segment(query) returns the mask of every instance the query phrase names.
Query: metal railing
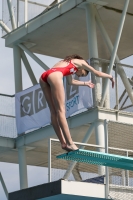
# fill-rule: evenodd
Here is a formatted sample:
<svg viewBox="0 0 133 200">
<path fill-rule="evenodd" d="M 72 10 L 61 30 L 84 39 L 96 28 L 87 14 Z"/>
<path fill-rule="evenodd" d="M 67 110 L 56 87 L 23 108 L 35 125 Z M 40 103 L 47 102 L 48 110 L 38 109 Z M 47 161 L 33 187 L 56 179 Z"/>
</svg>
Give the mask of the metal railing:
<svg viewBox="0 0 133 200">
<path fill-rule="evenodd" d="M 124 142 L 126 143 L 131 140 L 132 135 L 133 125 L 123 124 L 125 123 L 119 123 L 111 121 L 106 122 L 108 121 L 105 120 L 104 126 L 105 136 L 105 141 L 104 146 L 93 144 L 74 142 L 78 147 L 82 149 L 86 147 L 92 150 L 95 148 L 94 152 L 95 151 L 100 151 L 104 150 L 105 153 L 109 153 L 117 155 L 131 157 L 132 154 L 133 156 L 133 151 L 131 145 L 128 147 L 132 149 L 125 148 L 125 146 L 123 146 Z M 62 175 L 61 179 L 69 179 L 69 177 L 74 169 L 79 169 L 79 172 L 85 172 L 92 173 L 92 170 L 90 166 L 88 167 L 76 165 L 77 162 L 73 161 L 69 162 L 68 165 L 64 164 L 68 161 L 62 161 L 64 160 L 58 161 L 60 163 L 56 163 L 56 156 L 59 154 L 63 153 L 59 147 L 59 141 L 60 140 L 51 138 L 49 139 L 48 150 L 48 181 L 50 182 L 53 180 L 52 175 L 53 174 L 52 169 L 55 168 L 55 170 L 65 170 L 67 170 L 62 172 L 66 175 Z M 105 167 L 105 171 L 104 169 L 105 174 L 103 176 L 104 180 L 103 184 L 105 184 L 105 190 L 106 198 L 109 198 L 110 195 L 112 195 L 112 187 L 114 192 L 114 197 L 117 193 L 117 189 L 120 188 L 118 189 L 124 188 L 128 190 L 133 191 L 133 171 L 109 167 Z M 126 138 L 128 137 L 127 141 L 126 141 L 123 136 L 123 140 L 119 140 L 120 136 L 119 132 L 123 134 L 124 130 L 123 131 L 123 126 L 129 126 L 129 127 L 125 129 L 130 132 L 124 137 Z M 54 176 L 54 180 L 58 180 L 60 176 L 61 172 L 59 173 L 56 171 Z M 114 139 L 112 135 L 112 131 L 117 131 L 113 134 L 117 135 L 117 138 Z M 92 174 L 97 174 L 96 178 L 97 177 L 99 176 L 97 173 L 96 169 L 94 169 Z M 114 123 L 118 125 L 115 129 Z M 120 146 L 122 147 L 117 148 L 116 145 Z M 111 143 L 114 146 L 109 146 Z M 109 129 L 109 126 L 113 128 Z M 117 142 L 118 143 L 113 143 L 113 142 Z M 123 196 L 126 195 L 125 193 Z M 98 166 L 101 167 L 103 166 Z M 110 144 L 109 143 L 110 140 Z"/>
<path fill-rule="evenodd" d="M 49 4 L 48 6 L 47 1 L 41 0 L 34 2 L 36 1 L 28 0 L 12 0 L 11 2 L 8 0 L 3 0 L 2 3 L 2 20 L 7 27 L 12 31 L 14 29 L 15 29 L 31 20 L 41 14 L 48 11 L 49 9 L 53 9 L 56 6 L 60 6 L 60 4 L 66 0 L 59 1 L 59 0 L 57 2 L 53 0 L 53 1 L 51 0 L 50 6 Z M 6 30 L 3 30 L 2 36 L 3 34 L 3 37 L 6 33 Z"/>
<path fill-rule="evenodd" d="M 131 86 L 131 87 L 133 91 L 133 66 L 121 63 L 114 63 L 112 74 L 115 80 L 115 85 L 114 89 L 111 88 L 111 84 L 110 82 L 109 93 L 109 101 L 110 107 L 107 107 L 113 109 L 114 109 L 118 111 L 121 110 L 129 112 L 133 112 L 133 105 L 130 99 L 125 87 L 123 83 L 123 81 L 118 73 L 118 66 L 123 68 L 126 75 L 126 77 L 125 77 L 129 82 Z M 97 58 L 92 58 L 91 60 L 91 64 L 92 66 L 94 62 L 98 62 L 102 72 L 102 69 L 103 65 L 106 65 L 107 69 L 108 68 L 110 61 L 108 60 Z M 101 82 L 101 92 L 103 88 L 102 85 L 104 79 L 102 79 Z M 102 96 L 101 97 L 102 99 Z"/>
</svg>

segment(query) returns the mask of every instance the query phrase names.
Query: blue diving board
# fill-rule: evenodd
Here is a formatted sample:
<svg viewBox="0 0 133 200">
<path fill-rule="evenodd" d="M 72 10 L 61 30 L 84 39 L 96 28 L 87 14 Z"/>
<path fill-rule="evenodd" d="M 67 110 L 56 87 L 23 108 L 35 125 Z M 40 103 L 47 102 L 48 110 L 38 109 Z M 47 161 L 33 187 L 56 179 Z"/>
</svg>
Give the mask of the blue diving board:
<svg viewBox="0 0 133 200">
<path fill-rule="evenodd" d="M 126 157 L 124 156 L 120 156 L 112 154 L 109 154 L 101 152 L 92 151 L 88 150 L 78 149 L 79 150 L 72 151 L 68 153 L 63 154 L 56 156 L 56 158 L 63 159 L 71 161 L 81 162 L 91 164 L 97 165 L 101 165 L 115 168 L 119 168 L 127 170 L 133 170 L 133 158 Z"/>
</svg>

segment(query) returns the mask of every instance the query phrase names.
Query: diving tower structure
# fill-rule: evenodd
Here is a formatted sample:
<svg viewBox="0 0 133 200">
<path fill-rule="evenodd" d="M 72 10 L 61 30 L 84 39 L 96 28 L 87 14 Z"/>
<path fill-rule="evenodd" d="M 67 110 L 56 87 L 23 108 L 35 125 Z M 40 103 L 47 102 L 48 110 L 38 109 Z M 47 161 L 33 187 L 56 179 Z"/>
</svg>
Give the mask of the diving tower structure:
<svg viewBox="0 0 133 200">
<path fill-rule="evenodd" d="M 46 71 L 50 68 L 37 57 L 36 53 L 53 57 L 62 58 L 69 54 L 78 54 L 82 56 L 87 60 L 90 59 L 90 64 L 96 69 L 111 74 L 115 77 L 115 90 L 111 89 L 109 85 L 109 80 L 99 78 L 92 75 L 91 78 L 95 84 L 95 88 L 92 92 L 93 100 L 93 106 L 85 111 L 75 114 L 67 118 L 68 123 L 73 140 L 77 142 L 80 147 L 90 151 L 97 151 L 102 154 L 109 153 L 120 156 L 133 157 L 133 146 L 132 148 L 133 135 L 133 76 L 132 78 L 133 65 L 125 65 L 119 61 L 133 54 L 133 31 L 132 27 L 133 11 L 133 2 L 129 0 L 75 0 L 51 1 L 51 5 L 44 5 L 43 1 L 36 2 L 25 0 L 3 0 L 3 13 L 7 13 L 0 22 L 3 32 L 3 37 L 5 40 L 5 46 L 13 49 L 14 63 L 14 72 L 15 94 L 19 93 L 23 91 L 22 60 L 33 86 L 37 85 L 38 81 L 30 64 L 27 58 L 27 54 Z M 64 152 L 59 146 L 59 142 L 51 125 L 43 127 L 20 134 L 14 129 L 15 134 L 14 137 L 9 137 L 0 133 L 0 162 L 19 163 L 20 187 L 20 191 L 9 194 L 9 200 L 20 199 L 25 193 L 27 200 L 32 198 L 29 193 L 36 196 L 35 199 L 72 199 L 76 198 L 81 199 L 129 199 L 133 199 L 133 173 L 130 167 L 125 169 L 114 169 L 100 165 L 95 166 L 91 165 L 80 164 L 76 162 L 58 161 L 57 155 Z M 28 188 L 27 165 L 48 167 L 48 182 L 40 186 L 36 186 L 32 188 Z M 2 119 L 13 118 L 13 124 L 15 121 L 15 115 L 1 114 Z M 40 8 L 39 12 L 34 13 L 32 9 L 31 5 Z M 15 96 L 11 97 L 7 95 L 1 95 L 0 98 L 13 98 L 15 105 Z M 52 168 L 55 169 L 56 176 L 52 177 Z M 5 16 L 8 15 L 10 19 L 6 24 Z M 71 174 L 74 180 L 68 181 Z M 75 188 L 80 188 L 81 191 L 76 191 Z M 42 190 L 46 191 L 45 195 Z"/>
</svg>

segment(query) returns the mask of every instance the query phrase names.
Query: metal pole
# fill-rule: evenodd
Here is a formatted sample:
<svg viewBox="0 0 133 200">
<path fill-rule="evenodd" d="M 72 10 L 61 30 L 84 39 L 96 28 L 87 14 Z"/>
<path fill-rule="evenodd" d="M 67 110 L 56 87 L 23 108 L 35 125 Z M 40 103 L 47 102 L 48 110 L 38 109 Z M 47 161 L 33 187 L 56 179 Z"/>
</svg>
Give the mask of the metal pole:
<svg viewBox="0 0 133 200">
<path fill-rule="evenodd" d="M 116 109 L 119 110 L 119 104 L 118 91 L 118 78 L 117 67 L 117 63 L 115 66 L 115 85 L 116 99 Z"/>
<path fill-rule="evenodd" d="M 125 171 L 126 181 L 126 186 L 129 186 L 129 170 L 127 170 Z M 126 155 L 128 158 L 129 154 L 128 156 L 128 152 L 127 150 L 127 155 Z"/>
<path fill-rule="evenodd" d="M 107 167 L 105 167 L 105 173 L 106 177 L 105 175 L 106 179 L 105 192 L 105 198 L 108 199 L 109 191 L 109 168 Z M 105 140 L 105 153 L 108 153 L 108 124 L 107 120 L 104 120 L 104 126 Z"/>
<path fill-rule="evenodd" d="M 95 12 L 93 4 L 88 4 L 85 6 L 86 12 L 86 21 L 87 25 L 88 41 L 89 57 L 92 58 L 98 58 L 98 54 L 97 37 L 96 31 L 95 16 Z M 96 79 L 95 89 L 93 89 L 93 94 L 94 104 L 95 106 L 99 105 L 99 104 L 101 100 L 101 91 L 100 78 L 96 77 L 93 74 L 92 77 L 92 82 L 93 80 L 94 84 Z M 93 64 L 92 64 L 95 69 L 98 70 L 99 70 L 99 61 L 96 61 L 94 60 Z"/>
<path fill-rule="evenodd" d="M 61 0 L 58 0 L 58 9 L 60 9 L 60 14 L 61 12 L 61 3 L 60 5 Z"/>
<path fill-rule="evenodd" d="M 21 57 L 20 48 L 18 46 L 14 46 L 13 48 L 14 58 L 14 71 L 15 85 L 15 91 L 16 93 L 22 91 L 23 87 L 22 86 L 22 78 L 21 63 Z"/>
<path fill-rule="evenodd" d="M 122 170 L 122 185 L 125 186 L 126 186 L 126 181 L 125 174 L 125 170 Z"/>
<path fill-rule="evenodd" d="M 48 182 L 51 182 L 51 137 L 48 141 Z"/>
<path fill-rule="evenodd" d="M 23 189 L 28 188 L 28 183 L 27 172 L 26 157 L 26 152 L 25 147 L 21 147 L 19 148 L 18 149 L 18 153 L 19 167 L 20 182 L 20 189 Z"/>
<path fill-rule="evenodd" d="M 1 184 L 3 188 L 5 194 L 8 200 L 8 191 L 3 178 L 1 172 L 0 174 L 0 178 Z"/>
<path fill-rule="evenodd" d="M 116 108 L 115 106 L 116 112 L 116 119 L 118 122 L 119 116 L 119 103 L 118 90 L 118 75 L 117 70 L 118 72 L 117 67 L 117 63 L 115 66 L 115 88 L 116 102 Z"/>
<path fill-rule="evenodd" d="M 8 8 L 10 16 L 12 27 L 12 29 L 15 29 L 16 28 L 16 24 L 15 19 L 14 12 L 11 2 L 11 0 L 7 0 Z"/>
<path fill-rule="evenodd" d="M 25 0 L 25 24 L 28 20 L 28 0 Z"/>
<path fill-rule="evenodd" d="M 11 32 L 11 31 L 1 19 L 0 21 L 0 25 L 5 32 L 7 33 Z"/>
<path fill-rule="evenodd" d="M 105 133 L 104 129 L 104 125 L 103 121 L 99 120 L 98 119 L 95 123 L 95 132 L 96 144 L 101 145 L 99 146 L 105 147 L 105 136 L 104 131 Z M 105 167 L 103 166 L 98 166 L 98 171 L 99 175 L 104 175 L 105 173 Z M 102 148 L 98 148 L 96 149 L 100 152 L 105 152 L 104 148 L 100 149 Z"/>
<path fill-rule="evenodd" d="M 17 27 L 19 27 L 19 0 L 17 0 Z"/>
<path fill-rule="evenodd" d="M 38 83 L 34 74 L 29 63 L 27 58 L 24 52 L 23 51 L 22 49 L 21 52 L 22 59 L 26 69 L 31 80 L 33 85 L 36 85 Z"/>
<path fill-rule="evenodd" d="M 106 96 L 104 103 L 104 107 L 106 108 L 110 108 L 110 98 L 109 87 L 108 85 Z M 102 71 L 105 73 L 107 73 L 108 65 L 109 64 L 105 62 L 101 62 Z M 105 83 L 105 79 L 103 77 L 102 82 L 102 88 L 103 88 Z"/>
<path fill-rule="evenodd" d="M 68 179 L 68 177 L 69 177 L 77 162 L 75 161 L 74 161 L 69 164 L 71 165 L 69 165 L 67 170 L 65 174 L 64 175 L 63 179 Z M 83 143 L 88 143 L 89 138 L 90 138 L 95 125 L 94 123 L 92 124 L 91 125 L 88 130 L 82 142 Z M 86 147 L 82 145 L 78 148 L 83 149 Z"/>
<path fill-rule="evenodd" d="M 122 32 L 123 27 L 125 19 L 128 6 L 129 2 L 129 0 L 125 0 L 124 8 L 122 14 L 120 22 L 118 29 L 118 32 L 117 33 L 115 42 L 112 54 L 110 63 L 108 71 L 108 74 L 112 74 L 111 73 L 114 63 L 117 51 L 120 39 Z M 105 100 L 106 92 L 108 85 L 109 79 L 106 79 L 105 81 L 105 85 L 103 91 L 102 99 L 100 105 L 101 106 L 103 106 L 104 100 Z"/>
<path fill-rule="evenodd" d="M 19 47 L 24 51 L 32 58 L 45 70 L 48 70 L 50 68 L 42 62 L 39 58 L 28 49 L 23 45 L 22 44 L 18 44 Z"/>
<path fill-rule="evenodd" d="M 86 18 L 87 26 L 88 38 L 88 42 L 89 54 L 90 58 L 98 58 L 98 51 L 97 38 L 96 29 L 95 12 L 94 5 L 90 3 L 91 4 L 87 3 L 85 7 L 86 9 Z M 104 127 L 102 123 L 98 121 L 99 122 L 95 123 L 95 128 L 96 142 L 102 146 L 104 146 Z M 98 107 L 101 100 L 101 86 L 100 79 L 101 78 L 97 77 L 96 78 L 95 90 L 93 91 L 94 105 Z M 97 70 L 99 70 L 99 61 L 95 60 L 94 59 L 93 67 Z M 98 167 L 99 173 L 100 174 L 106 173 L 105 172 L 105 167 L 100 166 Z M 93 75 L 92 81 L 95 83 L 95 79 Z"/>
<path fill-rule="evenodd" d="M 122 66 L 117 65 L 118 72 L 122 80 L 128 94 L 132 103 L 133 103 L 133 91 L 128 79 Z M 97 11 L 96 9 L 96 20 L 100 30 L 107 45 L 110 52 L 111 53 L 112 53 L 113 47 L 112 43 L 103 25 L 102 21 L 98 12 Z M 117 63 L 120 63 L 120 61 L 117 55 L 116 54 L 116 59 Z"/>
</svg>

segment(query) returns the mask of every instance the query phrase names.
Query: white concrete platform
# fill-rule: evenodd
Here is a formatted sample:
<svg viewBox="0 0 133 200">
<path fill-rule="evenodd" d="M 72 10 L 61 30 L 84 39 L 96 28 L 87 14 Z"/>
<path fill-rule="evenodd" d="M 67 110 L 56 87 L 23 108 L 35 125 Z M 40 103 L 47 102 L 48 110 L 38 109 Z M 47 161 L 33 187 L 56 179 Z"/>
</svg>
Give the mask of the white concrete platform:
<svg viewBox="0 0 133 200">
<path fill-rule="evenodd" d="M 53 200 L 85 200 L 89 199 L 90 200 L 104 200 L 105 198 L 105 185 L 99 184 L 89 183 L 77 182 L 60 180 L 59 181 L 48 183 L 40 185 L 30 188 L 24 189 L 19 191 L 13 192 L 9 194 L 9 200 Z"/>
<path fill-rule="evenodd" d="M 90 0 L 86 1 L 80 0 L 75 1 L 67 0 L 62 2 L 60 8 L 57 6 L 41 14 L 35 18 L 27 22 L 26 27 L 25 24 L 21 26 L 5 36 L 4 36 L 7 47 L 13 47 L 14 42 L 16 44 L 22 43 L 29 47 L 31 51 L 37 53 L 55 57 L 62 58 L 69 54 L 70 55 L 76 53 L 83 56 L 85 59 L 89 59 L 88 45 L 88 41 L 86 23 L 86 16 L 85 9 L 82 8 L 82 4 L 89 2 L 92 2 L 97 8 L 106 30 L 113 44 L 116 37 L 117 30 L 124 4 L 124 0 L 100 0 L 102 1 Z M 122 59 L 131 55 L 133 51 L 133 29 L 129 29 L 129 27 L 132 27 L 133 15 L 133 1 L 130 1 L 122 35 L 118 51 L 118 55 L 120 59 Z M 97 26 L 98 48 L 99 54 L 99 58 L 110 59 L 110 54 L 106 45 Z"/>
</svg>

